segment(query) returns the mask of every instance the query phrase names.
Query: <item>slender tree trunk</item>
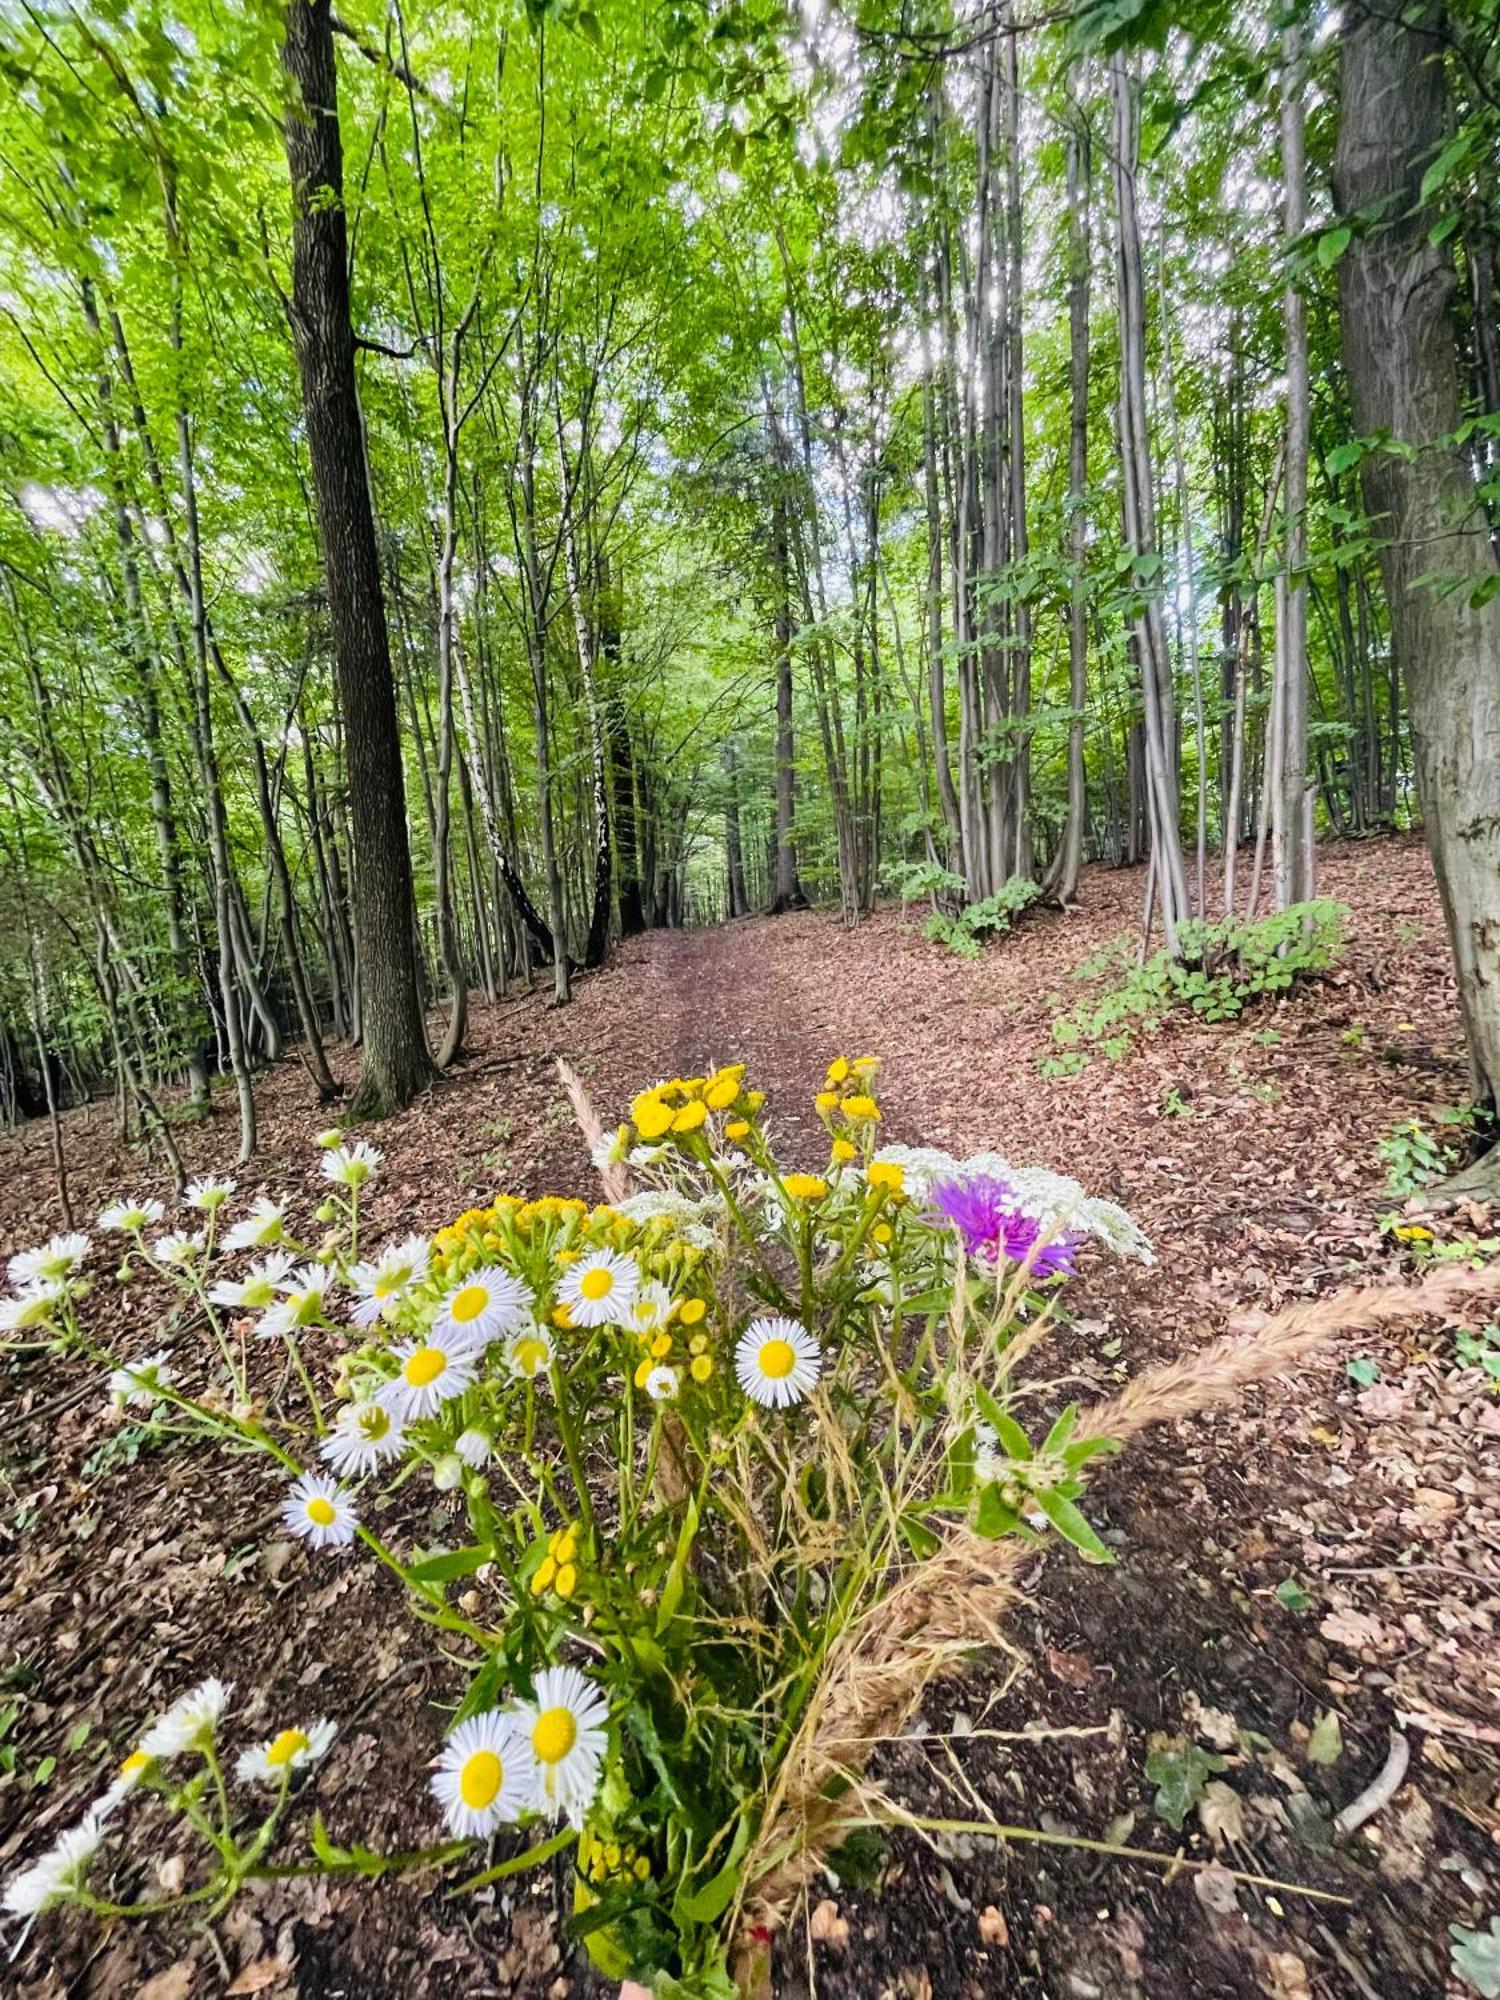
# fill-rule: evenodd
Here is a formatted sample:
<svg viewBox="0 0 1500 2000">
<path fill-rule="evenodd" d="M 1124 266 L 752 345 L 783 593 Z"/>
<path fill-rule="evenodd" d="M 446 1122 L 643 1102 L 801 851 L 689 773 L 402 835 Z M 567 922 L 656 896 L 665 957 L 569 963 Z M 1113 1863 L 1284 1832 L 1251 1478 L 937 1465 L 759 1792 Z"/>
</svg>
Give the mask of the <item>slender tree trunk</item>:
<svg viewBox="0 0 1500 2000">
<path fill-rule="evenodd" d="M 1310 425 L 1310 395 L 1306 304 L 1294 281 L 1288 283 L 1284 295 L 1287 377 L 1285 480 L 1286 527 L 1285 582 L 1275 667 L 1281 684 L 1281 739 L 1278 751 L 1279 781 L 1275 798 L 1274 880 L 1277 908 L 1308 900 L 1312 885 L 1312 859 L 1304 833 L 1308 819 L 1307 720 L 1307 538 L 1306 519 Z M 1285 243 L 1294 244 L 1306 228 L 1302 37 L 1300 28 L 1292 24 L 1282 32 L 1281 123 Z"/>
</svg>

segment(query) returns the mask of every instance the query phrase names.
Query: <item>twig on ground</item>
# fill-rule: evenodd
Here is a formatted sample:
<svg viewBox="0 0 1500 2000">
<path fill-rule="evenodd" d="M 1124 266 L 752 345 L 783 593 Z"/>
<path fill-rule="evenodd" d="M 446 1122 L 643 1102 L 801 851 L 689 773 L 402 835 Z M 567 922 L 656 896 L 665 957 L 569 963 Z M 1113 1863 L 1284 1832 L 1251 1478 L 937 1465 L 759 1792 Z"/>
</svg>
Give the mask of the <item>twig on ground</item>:
<svg viewBox="0 0 1500 2000">
<path fill-rule="evenodd" d="M 1408 1741 L 1401 1733 L 1392 1730 L 1386 1762 L 1374 1780 L 1336 1816 L 1333 1828 L 1335 1839 L 1346 1839 L 1390 1802 L 1405 1780 L 1411 1750 Z"/>
</svg>

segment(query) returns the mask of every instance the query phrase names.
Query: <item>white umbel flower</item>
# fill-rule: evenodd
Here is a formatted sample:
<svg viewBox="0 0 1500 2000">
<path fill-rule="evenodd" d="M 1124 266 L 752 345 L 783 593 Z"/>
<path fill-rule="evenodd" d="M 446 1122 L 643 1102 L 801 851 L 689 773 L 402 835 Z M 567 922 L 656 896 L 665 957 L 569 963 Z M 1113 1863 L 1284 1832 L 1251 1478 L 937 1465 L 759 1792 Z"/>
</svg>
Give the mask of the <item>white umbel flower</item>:
<svg viewBox="0 0 1500 2000">
<path fill-rule="evenodd" d="M 381 1392 L 381 1399 L 408 1421 L 434 1416 L 444 1403 L 463 1393 L 475 1381 L 479 1367 L 475 1350 L 468 1340 L 434 1326 L 425 1335 L 404 1343 L 394 1351 L 400 1370 Z"/>
<path fill-rule="evenodd" d="M 358 1296 L 351 1315 L 355 1324 L 365 1327 L 390 1314 L 410 1287 L 426 1277 L 429 1258 L 429 1244 L 424 1237 L 414 1234 L 382 1250 L 378 1257 L 355 1264 L 349 1272 L 349 1282 Z"/>
<path fill-rule="evenodd" d="M 526 1737 L 537 1770 L 533 1802 L 539 1810 L 563 1816 L 580 1828 L 597 1790 L 606 1744 L 607 1705 L 593 1682 L 574 1666 L 555 1666 L 536 1675 L 534 1702 L 517 1707 L 517 1720 Z"/>
<path fill-rule="evenodd" d="M 186 1187 L 183 1198 L 187 1205 L 205 1213 L 213 1213 L 224 1206 L 236 1190 L 237 1182 L 231 1177 L 206 1177 L 195 1180 Z"/>
<path fill-rule="evenodd" d="M 8 1882 L 4 1894 L 4 1907 L 12 1916 L 31 1916 L 80 1893 L 85 1885 L 88 1867 L 103 1838 L 103 1826 L 97 1815 L 89 1814 L 75 1827 L 66 1831 L 48 1852 Z"/>
<path fill-rule="evenodd" d="M 654 1401 L 666 1401 L 675 1398 L 680 1387 L 680 1377 L 676 1369 L 663 1365 L 650 1369 L 644 1384 L 645 1392 Z"/>
<path fill-rule="evenodd" d="M 205 1680 L 173 1703 L 146 1731 L 139 1746 L 149 1760 L 166 1760 L 203 1745 L 213 1737 L 233 1688 L 214 1677 Z"/>
<path fill-rule="evenodd" d="M 319 1444 L 319 1454 L 342 1478 L 363 1476 L 400 1454 L 405 1444 L 404 1428 L 398 1415 L 377 1397 L 345 1406 L 328 1434 Z"/>
<path fill-rule="evenodd" d="M 628 1323 L 633 1330 L 642 1335 L 653 1335 L 661 1331 L 670 1317 L 672 1302 L 667 1287 L 653 1279 L 640 1285 L 630 1310 Z"/>
<path fill-rule="evenodd" d="M 443 1807 L 446 1824 L 457 1838 L 483 1838 L 501 1825 L 516 1820 L 533 1803 L 537 1774 L 532 1750 L 515 1717 L 501 1710 L 489 1710 L 469 1718 L 456 1728 L 444 1748 L 430 1788 Z"/>
<path fill-rule="evenodd" d="M 435 1319 L 434 1329 L 463 1339 L 479 1348 L 513 1330 L 528 1316 L 535 1296 L 525 1281 L 497 1267 L 485 1267 L 475 1271 L 448 1292 Z"/>
<path fill-rule="evenodd" d="M 247 1215 L 232 1225 L 223 1238 L 223 1246 L 226 1251 L 267 1248 L 281 1243 L 285 1235 L 285 1205 L 263 1195 L 256 1199 Z"/>
<path fill-rule="evenodd" d="M 241 1781 L 279 1783 L 323 1757 L 337 1735 L 336 1724 L 321 1718 L 305 1729 L 287 1728 L 265 1743 L 242 1752 L 235 1765 L 236 1775 Z"/>
<path fill-rule="evenodd" d="M 357 1190 L 372 1178 L 383 1157 L 379 1150 L 361 1139 L 349 1145 L 338 1144 L 326 1150 L 321 1165 L 322 1174 L 331 1182 L 351 1190 Z"/>
<path fill-rule="evenodd" d="M 354 1541 L 358 1524 L 357 1514 L 344 1489 L 330 1476 L 308 1471 L 294 1482 L 281 1509 L 281 1518 L 288 1530 L 308 1541 L 317 1550 L 346 1547 Z"/>
<path fill-rule="evenodd" d="M 799 1321 L 783 1317 L 755 1319 L 746 1330 L 736 1347 L 735 1368 L 740 1385 L 751 1399 L 764 1407 L 786 1407 L 804 1400 L 820 1378 L 822 1355 L 815 1341 Z"/>
<path fill-rule="evenodd" d="M 36 1281 L 25 1287 L 12 1298 L 0 1300 L 0 1332 L 11 1332 L 52 1325 L 56 1317 L 56 1309 L 67 1297 L 67 1286 L 63 1280 Z"/>
<path fill-rule="evenodd" d="M 165 1211 L 162 1202 L 154 1198 L 144 1199 L 123 1198 L 102 1209 L 98 1219 L 99 1227 L 107 1231 L 137 1234 L 161 1222 Z"/>
<path fill-rule="evenodd" d="M 590 1252 L 568 1267 L 558 1287 L 558 1302 L 566 1306 L 571 1324 L 582 1329 L 611 1324 L 628 1325 L 641 1280 L 638 1267 L 631 1257 L 607 1249 Z"/>
<path fill-rule="evenodd" d="M 66 1280 L 87 1254 L 91 1239 L 82 1231 L 52 1236 L 45 1244 L 16 1253 L 9 1259 L 8 1274 L 13 1286 L 22 1287 L 38 1282 L 54 1283 Z"/>
<path fill-rule="evenodd" d="M 206 1236 L 202 1231 L 194 1232 L 171 1232 L 157 1239 L 152 1248 L 152 1254 L 158 1263 L 173 1268 L 182 1268 L 195 1260 L 203 1251 L 206 1245 Z"/>
<path fill-rule="evenodd" d="M 546 1375 L 556 1350 L 549 1332 L 534 1322 L 529 1322 L 510 1337 L 505 1350 L 506 1365 L 514 1378 L 522 1380 L 533 1380 Z"/>
<path fill-rule="evenodd" d="M 263 1311 L 273 1306 L 296 1260 L 286 1251 L 275 1251 L 251 1266 L 241 1280 L 220 1279 L 210 1289 L 208 1295 L 213 1303 L 248 1311 Z"/>
<path fill-rule="evenodd" d="M 255 1329 L 258 1338 L 271 1338 L 287 1335 L 310 1326 L 323 1323 L 326 1317 L 326 1294 L 333 1282 L 332 1274 L 321 1266 L 308 1264 L 291 1273 L 281 1281 L 282 1299 L 264 1312 Z"/>
<path fill-rule="evenodd" d="M 151 1407 L 160 1399 L 162 1390 L 173 1385 L 177 1375 L 170 1365 L 170 1350 L 164 1349 L 141 1361 L 125 1364 L 112 1371 L 109 1380 L 109 1396 L 118 1407 L 133 1405 Z"/>
</svg>

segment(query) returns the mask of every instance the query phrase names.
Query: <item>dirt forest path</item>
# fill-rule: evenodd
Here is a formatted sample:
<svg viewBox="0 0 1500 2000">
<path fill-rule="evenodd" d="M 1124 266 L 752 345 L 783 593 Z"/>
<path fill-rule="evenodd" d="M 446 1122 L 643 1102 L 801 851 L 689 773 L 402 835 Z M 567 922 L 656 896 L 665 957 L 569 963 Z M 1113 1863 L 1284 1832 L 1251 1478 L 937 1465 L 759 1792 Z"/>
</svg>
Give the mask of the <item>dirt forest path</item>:
<svg viewBox="0 0 1500 2000">
<path fill-rule="evenodd" d="M 884 1778 L 918 1809 L 1183 1852 L 1353 1898 L 1346 1907 L 1054 1849 L 896 1840 L 880 1898 L 830 1884 L 817 1950 L 790 1938 L 779 1993 L 839 2000 L 980 2000 L 980 1995 L 1435 2000 L 1448 1990 L 1446 1923 L 1496 1892 L 1495 1606 L 1500 1597 L 1499 1405 L 1450 1350 L 1390 1344 L 1360 1382 L 1335 1369 L 1263 1395 L 1253 1407 L 1165 1433 L 1099 1475 L 1089 1505 L 1119 1560 L 1104 1572 L 1049 1554 L 1015 1620 L 1016 1657 L 929 1698 L 923 1738 L 884 1752 Z M 1410 1251 L 1385 1233 L 1378 1141 L 1398 1120 L 1465 1093 L 1440 919 L 1425 853 L 1410 840 L 1334 847 L 1321 856 L 1321 888 L 1353 908 L 1347 958 L 1328 981 L 1243 1022 L 1165 1032 L 1127 1060 L 1063 1078 L 1038 1072 L 1080 961 L 1139 922 L 1140 872 L 1089 872 L 1078 912 L 1038 917 L 972 964 L 922 940 L 919 917 L 884 911 L 851 935 L 821 912 L 634 939 L 559 1012 L 534 995 L 474 1007 L 471 1055 L 453 1078 L 370 1135 L 387 1155 L 371 1228 L 426 1230 L 496 1191 L 592 1193 L 591 1172 L 552 1069 L 566 1055 L 611 1123 L 645 1082 L 743 1059 L 801 1165 L 822 1163 L 811 1099 L 832 1054 L 879 1053 L 889 1137 L 1056 1167 L 1131 1209 L 1156 1242 L 1153 1269 L 1087 1256 L 1045 1367 L 1059 1396 L 1096 1394 L 1220 1331 L 1227 1316 L 1409 1267 Z M 195 1673 L 235 1672 L 256 1723 L 278 1705 L 315 1703 L 345 1725 L 317 1792 L 335 1834 L 393 1850 L 431 1838 L 424 1771 L 455 1676 L 411 1637 L 398 1596 L 366 1568 L 323 1569 L 266 1537 L 275 1485 L 184 1450 L 160 1455 L 146 1489 L 118 1459 L 83 1370 L 60 1363 L 56 1379 L 11 1382 L 0 1418 L 0 1658 L 18 1707 L 0 1787 L 0 1871 L 86 1801 L 107 1745 Z M 187 1929 L 85 1937 L 49 1919 L 0 1990 L 184 2000 L 258 1965 L 270 1996 L 486 1994 L 553 2000 L 602 1992 L 561 1944 L 553 1877 L 462 1910 L 430 1885 L 280 1887 L 229 1915 L 212 1946 Z M 289 1060 L 259 1084 L 264 1151 L 239 1188 L 315 1202 L 314 1105 L 301 1067 Z M 123 1191 L 163 1192 L 148 1166 L 116 1156 L 107 1105 L 66 1120 L 78 1214 Z M 0 1250 L 56 1227 L 43 1133 L 0 1141 Z M 1328 1853 L 1328 1820 L 1380 1769 L 1398 1716 L 1412 1746 L 1411 1780 L 1345 1857 Z M 1178 1833 L 1153 1810 L 1152 1747 L 1170 1770 L 1216 1785 Z M 181 1133 L 194 1170 L 227 1165 L 231 1114 Z M 144 1305 L 121 1344 L 145 1352 L 153 1337 Z M 435 1495 L 418 1526 L 435 1541 L 448 1525 Z M 76 1755 L 64 1741 L 84 1720 L 93 1734 Z"/>
</svg>

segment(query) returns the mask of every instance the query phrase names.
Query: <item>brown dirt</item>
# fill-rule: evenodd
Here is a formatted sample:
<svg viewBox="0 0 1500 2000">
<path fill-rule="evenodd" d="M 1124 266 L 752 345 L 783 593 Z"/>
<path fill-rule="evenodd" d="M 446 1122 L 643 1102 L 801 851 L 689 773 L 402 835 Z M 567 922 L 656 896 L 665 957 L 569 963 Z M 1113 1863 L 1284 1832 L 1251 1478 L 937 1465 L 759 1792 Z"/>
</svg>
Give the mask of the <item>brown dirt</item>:
<svg viewBox="0 0 1500 2000">
<path fill-rule="evenodd" d="M 1443 1335 L 1378 1351 L 1379 1381 L 1364 1387 L 1336 1369 L 1161 1437 L 1097 1479 L 1090 1504 L 1120 1555 L 1107 1573 L 1049 1553 L 1015 1632 L 1018 1657 L 930 1697 L 926 1737 L 896 1747 L 881 1766 L 891 1790 L 918 1809 L 1214 1855 L 1197 1815 L 1179 1837 L 1154 1814 L 1144 1768 L 1151 1732 L 1228 1743 L 1217 1850 L 1230 1866 L 1329 1889 L 1350 1901 L 1328 1905 L 1068 1849 L 895 1840 L 879 1894 L 830 1883 L 815 1922 L 787 1938 L 777 1972 L 781 1996 L 935 1996 L 1435 1996 L 1450 1991 L 1445 1925 L 1496 1911 L 1499 1511 L 1493 1474 L 1500 1406 Z M 372 1135 L 388 1156 L 373 1219 L 380 1234 L 425 1227 L 501 1189 L 588 1191 L 588 1164 L 551 1072 L 555 1053 L 575 1062 L 607 1116 L 644 1080 L 738 1057 L 772 1093 L 785 1135 L 815 1143 L 808 1101 L 832 1052 L 881 1052 L 890 1136 L 1054 1165 L 1128 1205 L 1157 1239 L 1153 1271 L 1093 1259 L 1069 1297 L 1077 1320 L 1054 1355 L 1059 1396 L 1102 1388 L 1217 1331 L 1235 1307 L 1274 1305 L 1398 1265 L 1375 1143 L 1400 1119 L 1465 1095 L 1447 954 L 1426 855 L 1408 840 L 1326 849 L 1320 885 L 1355 908 L 1348 957 L 1332 978 L 1236 1025 L 1171 1029 L 1122 1062 L 1057 1079 L 1036 1073 L 1078 961 L 1137 922 L 1140 875 L 1092 871 L 1077 912 L 1041 916 L 972 965 L 922 941 L 918 919 L 884 911 L 853 935 L 819 913 L 634 940 L 559 1013 L 531 995 L 475 1011 L 471 1059 L 410 1112 Z M 330 1570 L 274 1540 L 275 1481 L 195 1447 L 109 1464 L 97 1380 L 81 1363 L 27 1363 L 0 1376 L 0 1712 L 15 1699 L 14 1770 L 0 1777 L 0 1873 L 74 1817 L 141 1716 L 201 1672 L 240 1682 L 247 1734 L 285 1705 L 340 1717 L 344 1730 L 315 1787 L 334 1836 L 394 1850 L 433 1838 L 423 1767 L 460 1680 L 369 1564 Z M 596 1994 L 557 1927 L 559 1879 L 547 1873 L 485 1901 L 446 1901 L 439 1883 L 279 1885 L 248 1898 L 212 1929 L 100 1930 L 48 1917 L 0 1977 L 0 1988 L 31 1994 L 506 1995 Z M 317 1201 L 309 1133 L 324 1121 L 300 1066 L 289 1060 L 259 1083 L 264 1155 L 240 1185 Z M 58 1225 L 44 1133 L 0 1142 L 0 1243 L 7 1251 Z M 119 1156 L 105 1105 L 66 1120 L 77 1213 L 157 1180 L 154 1164 Z M 1343 1851 L 1321 1847 L 1320 1826 L 1378 1770 L 1398 1714 L 1412 1746 L 1411 1776 L 1396 1801 Z M 193 1167 L 222 1167 L 234 1142 L 230 1110 L 180 1134 Z M 447 1503 L 408 1496 L 390 1510 L 399 1532 L 439 1538 Z M 1344 1748 L 1332 1765 L 1309 1760 L 1309 1731 L 1332 1710 Z M 121 1347 L 151 1344 L 148 1297 L 122 1308 Z M 1289 1577 L 1308 1594 L 1300 1613 L 1274 1594 Z"/>
</svg>

